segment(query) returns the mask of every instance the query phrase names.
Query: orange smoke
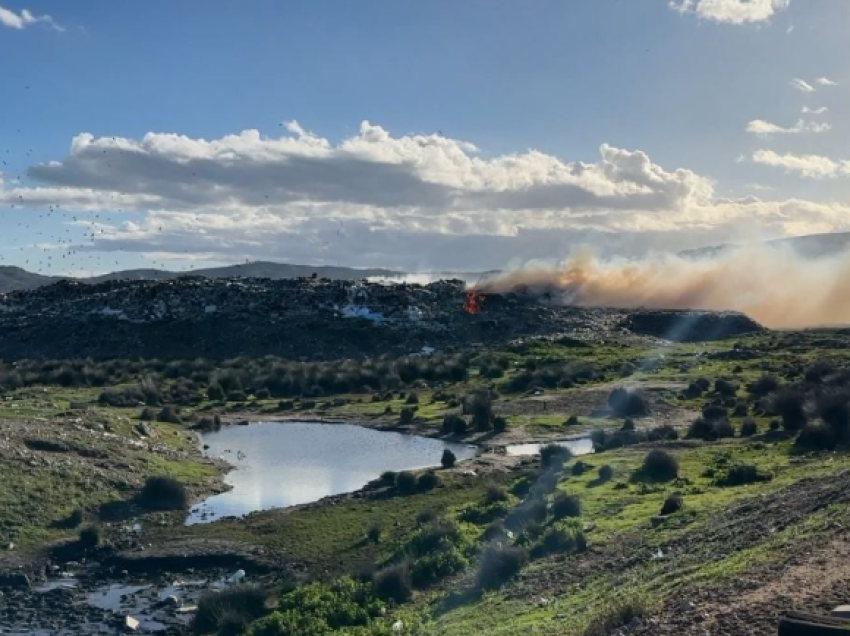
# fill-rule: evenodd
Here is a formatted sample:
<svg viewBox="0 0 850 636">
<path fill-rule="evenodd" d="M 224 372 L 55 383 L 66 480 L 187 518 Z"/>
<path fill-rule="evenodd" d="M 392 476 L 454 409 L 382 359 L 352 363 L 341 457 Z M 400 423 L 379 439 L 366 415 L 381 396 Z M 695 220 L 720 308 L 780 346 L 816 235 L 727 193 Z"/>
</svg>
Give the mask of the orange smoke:
<svg viewBox="0 0 850 636">
<path fill-rule="evenodd" d="M 556 302 L 571 305 L 628 308 L 727 310 L 741 311 L 769 328 L 792 328 L 850 324 L 850 253 L 819 259 L 802 258 L 786 247 L 759 246 L 743 248 L 698 260 L 671 256 L 632 261 L 622 260 L 603 262 L 588 253 L 576 255 L 558 267 L 530 266 L 520 270 L 505 273 L 484 283 L 485 290 L 500 292 L 522 290 L 542 295 L 547 294 Z"/>
</svg>

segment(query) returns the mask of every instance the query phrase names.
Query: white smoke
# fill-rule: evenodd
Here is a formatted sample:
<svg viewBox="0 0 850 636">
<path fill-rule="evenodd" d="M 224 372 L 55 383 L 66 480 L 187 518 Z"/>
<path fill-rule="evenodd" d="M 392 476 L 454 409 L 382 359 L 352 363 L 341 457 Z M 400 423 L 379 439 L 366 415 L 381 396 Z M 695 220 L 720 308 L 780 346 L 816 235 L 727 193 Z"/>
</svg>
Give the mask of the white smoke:
<svg viewBox="0 0 850 636">
<path fill-rule="evenodd" d="M 588 250 L 582 250 L 559 265 L 530 264 L 518 270 L 506 272 L 486 282 L 482 288 L 486 291 L 513 291 L 526 288 L 531 293 L 549 293 L 555 302 L 583 306 L 631 308 L 726 310 L 742 312 L 769 328 L 795 328 L 850 324 L 850 252 L 814 259 L 804 258 L 787 246 L 761 245 L 722 251 L 716 255 L 697 259 L 677 256 L 662 256 L 638 260 L 599 260 Z"/>
</svg>

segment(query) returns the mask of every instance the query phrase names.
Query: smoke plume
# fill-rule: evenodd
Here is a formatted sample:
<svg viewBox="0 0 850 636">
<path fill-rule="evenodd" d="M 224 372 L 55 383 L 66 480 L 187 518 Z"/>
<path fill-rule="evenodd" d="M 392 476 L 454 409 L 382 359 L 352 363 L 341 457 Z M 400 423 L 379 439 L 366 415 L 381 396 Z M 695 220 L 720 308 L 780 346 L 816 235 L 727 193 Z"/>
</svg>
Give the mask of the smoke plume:
<svg viewBox="0 0 850 636">
<path fill-rule="evenodd" d="M 508 291 L 527 290 L 531 293 L 550 294 L 553 301 L 571 305 L 628 308 L 731 310 L 742 312 L 769 328 L 793 328 L 850 324 L 850 252 L 817 259 L 804 258 L 786 246 L 767 246 L 763 245 L 720 252 L 716 255 L 698 259 L 675 256 L 655 257 L 642 260 L 599 260 L 586 250 L 576 254 L 559 266 L 528 266 L 518 270 L 506 272 L 484 283 L 483 291 Z"/>
</svg>

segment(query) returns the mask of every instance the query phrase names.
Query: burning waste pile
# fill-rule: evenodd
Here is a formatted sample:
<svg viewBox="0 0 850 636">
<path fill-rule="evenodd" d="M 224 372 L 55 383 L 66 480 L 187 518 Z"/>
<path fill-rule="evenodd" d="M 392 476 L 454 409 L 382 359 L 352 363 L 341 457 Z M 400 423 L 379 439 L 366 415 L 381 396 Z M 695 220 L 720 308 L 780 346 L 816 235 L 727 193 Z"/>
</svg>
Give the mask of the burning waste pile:
<svg viewBox="0 0 850 636">
<path fill-rule="evenodd" d="M 329 359 L 418 352 L 424 348 L 450 349 L 477 343 L 498 344 L 525 337 L 564 336 L 588 340 L 633 338 L 637 335 L 682 340 L 710 339 L 760 330 L 760 326 L 741 314 L 681 311 L 633 311 L 575 306 L 588 304 L 585 291 L 572 298 L 560 292 L 575 287 L 574 282 L 542 284 L 542 279 L 529 279 L 524 290 L 510 274 L 468 289 L 461 280 L 438 281 L 425 285 L 301 278 L 284 280 L 192 277 L 161 281 L 116 281 L 90 285 L 64 281 L 48 287 L 0 295 L 0 358 L 32 358 L 117 357 L 176 358 L 205 357 L 215 359 L 257 355 L 277 355 L 296 358 Z M 526 272 L 523 281 L 535 273 Z"/>
</svg>

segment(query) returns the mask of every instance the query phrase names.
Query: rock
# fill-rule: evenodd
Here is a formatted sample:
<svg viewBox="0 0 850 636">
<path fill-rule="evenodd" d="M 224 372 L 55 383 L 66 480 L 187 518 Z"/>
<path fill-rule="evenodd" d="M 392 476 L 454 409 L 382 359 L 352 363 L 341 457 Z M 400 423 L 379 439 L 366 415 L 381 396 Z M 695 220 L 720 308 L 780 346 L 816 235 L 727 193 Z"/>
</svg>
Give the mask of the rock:
<svg viewBox="0 0 850 636">
<path fill-rule="evenodd" d="M 169 595 L 164 599 L 163 604 L 168 607 L 177 607 L 180 605 L 180 601 L 177 597 L 173 595 Z"/>
<path fill-rule="evenodd" d="M 30 586 L 30 581 L 27 575 L 20 573 L 14 573 L 16 572 L 8 573 L 9 572 L 0 574 L 0 588 L 7 588 L 28 589 Z"/>
<path fill-rule="evenodd" d="M 137 631 L 140 627 L 140 621 L 132 616 L 126 616 L 124 622 L 124 630 L 128 632 L 133 632 Z"/>
<path fill-rule="evenodd" d="M 154 433 L 153 429 L 144 422 L 140 422 L 135 425 L 135 431 L 143 437 L 153 437 L 155 433 Z"/>
</svg>

